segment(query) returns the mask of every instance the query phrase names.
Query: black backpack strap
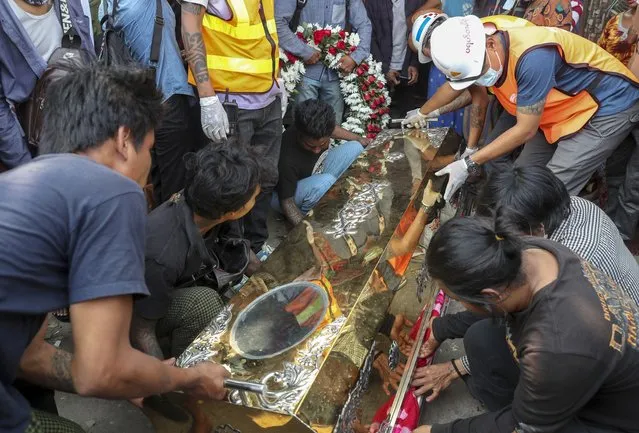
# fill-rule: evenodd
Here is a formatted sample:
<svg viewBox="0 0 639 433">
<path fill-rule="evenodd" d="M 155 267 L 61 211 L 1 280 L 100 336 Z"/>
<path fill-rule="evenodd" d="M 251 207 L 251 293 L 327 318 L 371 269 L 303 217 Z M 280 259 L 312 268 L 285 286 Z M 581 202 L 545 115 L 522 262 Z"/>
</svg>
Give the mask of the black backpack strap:
<svg viewBox="0 0 639 433">
<path fill-rule="evenodd" d="M 350 14 L 350 6 L 351 0 L 345 0 L 345 25 L 344 30 L 348 32 L 351 32 Z"/>
<path fill-rule="evenodd" d="M 71 19 L 70 10 L 68 6 L 68 0 L 59 0 L 60 10 L 60 20 L 63 31 L 63 36 L 61 42 L 61 46 L 65 48 L 76 48 L 80 47 L 80 38 L 77 32 L 74 27 Z"/>
<path fill-rule="evenodd" d="M 150 55 L 150 61 L 151 67 L 154 71 L 156 69 L 160 54 L 160 50 L 162 41 L 162 35 L 164 23 L 163 15 L 162 6 L 161 0 L 156 0 L 156 14 L 154 22 L 154 27 Z"/>
<path fill-rule="evenodd" d="M 295 11 L 289 24 L 289 27 L 292 32 L 296 32 L 300 22 L 301 13 L 304 8 L 305 7 L 308 0 L 297 0 L 296 7 Z"/>
</svg>

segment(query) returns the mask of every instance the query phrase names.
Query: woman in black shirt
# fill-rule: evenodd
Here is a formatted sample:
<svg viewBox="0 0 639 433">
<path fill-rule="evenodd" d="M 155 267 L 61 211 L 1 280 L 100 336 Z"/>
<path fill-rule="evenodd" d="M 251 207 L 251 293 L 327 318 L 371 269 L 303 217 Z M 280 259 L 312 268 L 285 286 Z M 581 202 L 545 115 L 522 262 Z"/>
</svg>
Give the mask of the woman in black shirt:
<svg viewBox="0 0 639 433">
<path fill-rule="evenodd" d="M 506 337 L 512 352 L 512 359 L 508 353 L 491 353 L 488 339 L 484 359 L 468 354 L 473 376 L 494 377 L 499 387 L 470 388 L 481 401 L 494 400 L 500 388 L 514 387 L 514 399 L 499 410 L 445 425 L 421 426 L 415 433 L 439 432 L 530 432 L 541 433 L 562 432 L 639 432 L 639 347 L 637 340 L 638 307 L 610 278 L 560 244 L 541 238 L 520 238 L 500 228 L 500 211 L 494 230 L 488 222 L 472 218 L 460 218 L 449 221 L 437 231 L 428 248 L 427 259 L 429 275 L 442 285 L 449 296 L 460 301 L 470 310 L 506 321 Z M 513 364 L 513 357 L 520 372 L 509 379 L 500 373 L 499 366 Z M 481 326 L 495 318 L 475 323 L 469 331 Z"/>
</svg>

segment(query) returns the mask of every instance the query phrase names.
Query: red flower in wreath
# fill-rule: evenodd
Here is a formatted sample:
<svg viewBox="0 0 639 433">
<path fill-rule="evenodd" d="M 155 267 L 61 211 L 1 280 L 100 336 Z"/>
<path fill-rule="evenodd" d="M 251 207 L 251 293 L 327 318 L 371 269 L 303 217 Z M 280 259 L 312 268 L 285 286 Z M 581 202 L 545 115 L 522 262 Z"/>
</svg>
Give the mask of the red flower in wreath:
<svg viewBox="0 0 639 433">
<path fill-rule="evenodd" d="M 343 38 L 341 39 L 345 38 L 346 34 L 347 33 L 343 30 L 340 30 L 338 34 L 339 34 L 340 38 Z"/>
<path fill-rule="evenodd" d="M 355 51 L 357 48 L 356 46 L 351 46 L 350 49 L 351 53 Z"/>
<path fill-rule="evenodd" d="M 323 40 L 327 35 L 325 30 L 315 30 L 313 34 L 313 39 L 316 45 L 320 45 Z M 330 36 L 330 31 L 329 34 Z"/>
<path fill-rule="evenodd" d="M 298 38 L 299 39 L 306 42 L 306 40 L 303 33 L 301 32 L 297 32 L 296 34 Z"/>
<path fill-rule="evenodd" d="M 346 49 L 346 45 L 344 41 L 343 40 L 339 40 L 336 45 L 337 49 L 341 50 L 345 50 Z"/>
<path fill-rule="evenodd" d="M 336 55 L 337 53 L 337 51 L 335 47 L 329 47 L 328 52 L 332 55 Z"/>
<path fill-rule="evenodd" d="M 298 60 L 297 57 L 296 57 L 290 53 L 286 51 L 285 54 L 289 62 L 294 63 Z"/>
</svg>

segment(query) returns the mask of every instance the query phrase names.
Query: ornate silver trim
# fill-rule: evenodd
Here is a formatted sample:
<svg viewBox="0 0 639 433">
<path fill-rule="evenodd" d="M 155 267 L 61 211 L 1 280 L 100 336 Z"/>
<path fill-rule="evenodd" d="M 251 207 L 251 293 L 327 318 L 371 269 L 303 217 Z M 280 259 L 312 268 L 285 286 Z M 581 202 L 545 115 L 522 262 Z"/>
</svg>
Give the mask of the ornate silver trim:
<svg viewBox="0 0 639 433">
<path fill-rule="evenodd" d="M 319 369 L 322 359 L 322 354 L 330 345 L 334 340 L 346 320 L 346 317 L 341 316 L 323 328 L 318 335 L 309 340 L 305 346 L 297 354 L 295 358 L 295 363 L 300 365 L 307 369 L 314 370 Z"/>
<path fill-rule="evenodd" d="M 219 351 L 213 347 L 220 341 L 222 336 L 228 329 L 229 324 L 232 318 L 232 306 L 230 303 L 220 312 L 216 318 L 211 321 L 187 349 L 180 356 L 176 362 L 176 366 L 183 368 L 188 368 L 198 363 L 209 359 Z"/>
<path fill-rule="evenodd" d="M 308 340 L 303 349 L 298 352 L 293 363 L 285 362 L 282 370 L 268 373 L 260 381 L 267 386 L 269 391 L 259 398 L 260 403 L 263 408 L 283 413 L 292 414 L 295 408 L 319 372 L 323 353 L 334 341 L 347 318 L 341 316 L 326 326 L 314 337 Z"/>
<path fill-rule="evenodd" d="M 388 365 L 391 370 L 395 370 L 395 368 L 399 365 L 400 357 L 400 353 L 399 346 L 396 340 L 393 340 L 389 349 L 388 360 Z"/>
<path fill-rule="evenodd" d="M 431 145 L 432 147 L 439 148 L 448 134 L 449 128 L 445 127 L 440 127 L 431 129 L 429 128 L 425 129 Z"/>
<path fill-rule="evenodd" d="M 258 394 L 261 405 L 265 408 L 279 412 L 292 413 L 296 405 L 300 400 L 304 392 L 311 383 L 314 376 L 311 371 L 306 369 L 302 366 L 285 361 L 283 370 L 269 373 L 263 377 L 262 383 L 268 387 L 269 391 L 262 395 Z M 270 391 L 273 389 L 279 389 L 276 391 Z"/>
<path fill-rule="evenodd" d="M 386 160 L 389 162 L 395 162 L 405 157 L 405 154 L 402 152 L 391 152 L 386 155 Z"/>
<path fill-rule="evenodd" d="M 368 387 L 374 358 L 376 342 L 374 342 L 365 360 L 358 379 L 354 387 L 350 392 L 345 404 L 338 418 L 333 433 L 351 433 L 353 430 L 353 424 L 357 415 L 357 410 L 361 403 L 362 398 Z"/>
<path fill-rule="evenodd" d="M 337 216 L 333 221 L 332 227 L 325 231 L 326 234 L 331 235 L 336 239 L 356 234 L 359 224 L 367 220 L 369 216 L 375 208 L 381 197 L 383 190 L 391 184 L 386 181 L 370 183 L 363 185 L 361 190 L 354 194 L 338 212 Z"/>
</svg>

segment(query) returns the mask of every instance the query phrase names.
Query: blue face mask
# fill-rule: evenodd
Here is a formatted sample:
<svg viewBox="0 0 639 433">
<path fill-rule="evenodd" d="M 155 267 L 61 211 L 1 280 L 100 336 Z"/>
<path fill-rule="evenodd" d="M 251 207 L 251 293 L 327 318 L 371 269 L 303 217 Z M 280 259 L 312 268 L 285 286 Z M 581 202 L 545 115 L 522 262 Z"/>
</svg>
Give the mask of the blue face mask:
<svg viewBox="0 0 639 433">
<path fill-rule="evenodd" d="M 475 83 L 475 84 L 486 87 L 490 87 L 494 86 L 499 79 L 502 74 L 503 70 L 501 60 L 497 54 L 497 56 L 500 65 L 498 70 L 494 70 L 491 65 L 490 56 L 488 58 L 489 64 L 489 68 L 486 73 L 479 78 Z"/>
</svg>

